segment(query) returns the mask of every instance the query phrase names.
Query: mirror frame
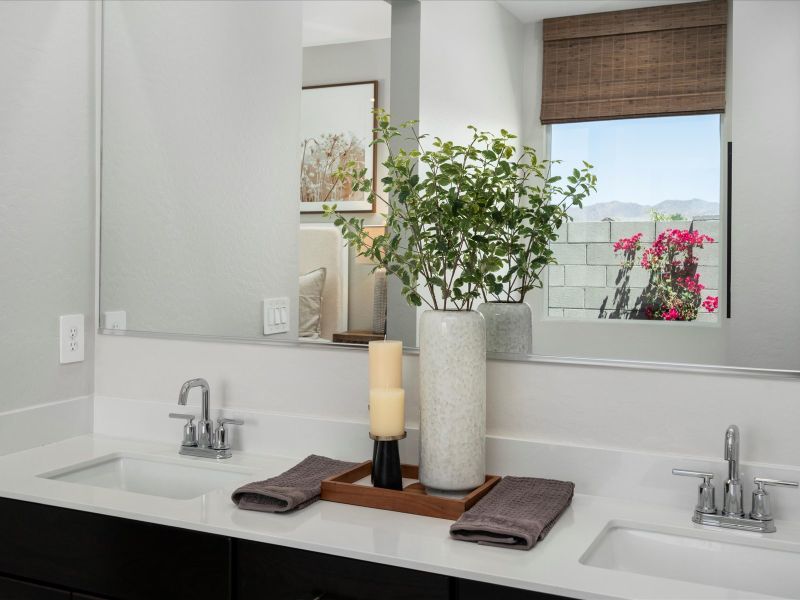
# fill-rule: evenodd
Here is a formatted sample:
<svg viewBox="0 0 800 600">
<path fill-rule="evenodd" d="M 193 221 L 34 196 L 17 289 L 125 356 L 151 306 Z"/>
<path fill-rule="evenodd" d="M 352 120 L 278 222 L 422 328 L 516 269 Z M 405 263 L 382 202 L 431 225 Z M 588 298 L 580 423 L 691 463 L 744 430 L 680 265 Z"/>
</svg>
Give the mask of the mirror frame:
<svg viewBox="0 0 800 600">
<path fill-rule="evenodd" d="M 489 361 L 593 367 L 597 367 L 654 371 L 757 377 L 761 378 L 800 380 L 800 371 L 736 366 L 611 359 L 599 359 L 576 357 L 565 357 L 538 355 L 495 353 L 487 352 L 486 357 Z M 200 342 L 208 342 L 302 348 L 341 351 L 367 351 L 368 345 L 344 343 L 312 344 L 299 340 L 275 340 L 193 334 L 186 334 L 104 329 L 97 324 L 96 334 L 112 336 Z M 419 356 L 419 349 L 415 347 L 403 347 L 403 356 Z"/>
</svg>

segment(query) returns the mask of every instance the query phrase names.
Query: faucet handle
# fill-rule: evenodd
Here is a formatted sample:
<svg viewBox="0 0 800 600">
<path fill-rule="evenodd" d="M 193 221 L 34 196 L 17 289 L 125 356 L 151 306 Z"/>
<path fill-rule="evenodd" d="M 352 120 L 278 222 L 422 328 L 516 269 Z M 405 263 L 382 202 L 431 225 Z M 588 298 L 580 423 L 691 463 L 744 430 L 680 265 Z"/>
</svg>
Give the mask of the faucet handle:
<svg viewBox="0 0 800 600">
<path fill-rule="evenodd" d="M 186 419 L 186 423 L 183 429 L 183 435 L 182 446 L 197 446 L 197 431 L 194 423 L 195 415 L 179 413 L 169 413 L 169 418 Z"/>
<path fill-rule="evenodd" d="M 754 477 L 754 483 L 756 487 L 752 494 L 752 506 L 750 518 L 763 521 L 768 521 L 772 520 L 771 505 L 770 498 L 763 486 L 773 486 L 798 487 L 798 482 L 773 479 L 768 478 Z"/>
<path fill-rule="evenodd" d="M 169 417 L 171 418 L 180 419 L 186 419 L 190 422 L 196 418 L 196 416 L 191 414 L 175 413 L 169 413 Z"/>
<path fill-rule="evenodd" d="M 676 468 L 672 470 L 672 474 L 678 476 L 697 477 L 703 479 L 698 489 L 697 503 L 695 509 L 697 512 L 705 514 L 716 514 L 715 489 L 711 482 L 714 476 L 714 473 L 696 471 Z"/>
<path fill-rule="evenodd" d="M 217 421 L 218 425 L 215 438 L 214 448 L 220 450 L 229 450 L 230 446 L 228 432 L 225 427 L 227 425 L 243 425 L 244 421 L 240 419 L 220 418 Z"/>
<path fill-rule="evenodd" d="M 763 487 L 768 485 L 770 486 L 799 487 L 800 483 L 792 481 L 779 480 L 768 478 L 754 477 L 754 482 L 759 490 L 763 490 Z"/>
</svg>

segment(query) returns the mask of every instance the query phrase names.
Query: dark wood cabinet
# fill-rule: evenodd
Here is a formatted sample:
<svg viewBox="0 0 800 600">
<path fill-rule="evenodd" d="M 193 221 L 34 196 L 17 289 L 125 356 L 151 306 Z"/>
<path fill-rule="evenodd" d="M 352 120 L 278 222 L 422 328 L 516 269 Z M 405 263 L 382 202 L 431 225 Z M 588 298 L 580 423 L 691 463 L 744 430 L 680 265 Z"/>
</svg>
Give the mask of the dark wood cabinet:
<svg viewBox="0 0 800 600">
<path fill-rule="evenodd" d="M 350 600 L 373 600 L 377 598 L 384 600 L 448 600 L 450 596 L 449 577 L 323 554 L 253 542 L 236 540 L 234 581 L 237 600 L 294 600 L 302 598 L 316 598 Z"/>
<path fill-rule="evenodd" d="M 164 526 L 92 513 L 0 498 L 0 600 L 172 600 L 176 598 L 199 600 L 452 600 L 552 600 L 556 597 L 375 563 Z"/>
<path fill-rule="evenodd" d="M 71 595 L 68 591 L 64 591 L 49 587 L 40 584 L 27 582 L 0 576 L 0 599 L 5 600 L 71 600 Z"/>
<path fill-rule="evenodd" d="M 0 573 L 10 575 L 112 600 L 171 600 L 180 596 L 197 600 L 230 600 L 230 540 L 224 537 L 86 512 L 0 498 Z"/>
<path fill-rule="evenodd" d="M 562 597 L 541 593 L 494 585 L 468 580 L 458 580 L 457 587 L 458 591 L 455 597 L 458 600 L 486 600 L 490 599 L 515 600 L 564 600 Z"/>
</svg>

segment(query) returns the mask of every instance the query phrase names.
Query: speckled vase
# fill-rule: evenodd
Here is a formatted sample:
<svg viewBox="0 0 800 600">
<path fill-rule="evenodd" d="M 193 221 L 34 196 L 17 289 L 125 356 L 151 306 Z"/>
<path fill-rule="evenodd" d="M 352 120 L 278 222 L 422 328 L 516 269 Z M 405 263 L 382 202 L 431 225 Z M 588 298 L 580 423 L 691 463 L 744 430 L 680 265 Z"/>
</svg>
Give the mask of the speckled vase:
<svg viewBox="0 0 800 600">
<path fill-rule="evenodd" d="M 439 311 L 429 310 L 422 314 L 419 327 L 420 364 L 420 456 L 419 479 L 426 488 L 445 491 L 472 490 L 485 482 L 486 373 L 486 332 L 483 315 L 474 311 Z"/>
<path fill-rule="evenodd" d="M 523 354 L 532 354 L 532 314 L 529 304 L 523 303 L 490 302 L 479 305 L 478 310 L 484 317 L 486 325 L 486 338 L 487 352 Z"/>
</svg>

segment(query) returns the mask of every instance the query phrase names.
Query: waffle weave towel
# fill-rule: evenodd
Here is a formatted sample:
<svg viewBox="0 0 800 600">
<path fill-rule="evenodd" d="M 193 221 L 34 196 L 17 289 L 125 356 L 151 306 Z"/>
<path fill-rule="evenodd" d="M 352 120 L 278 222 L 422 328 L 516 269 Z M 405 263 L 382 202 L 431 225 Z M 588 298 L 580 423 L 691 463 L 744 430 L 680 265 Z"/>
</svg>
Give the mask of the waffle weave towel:
<svg viewBox="0 0 800 600">
<path fill-rule="evenodd" d="M 262 481 L 245 484 L 232 493 L 232 500 L 240 509 L 268 512 L 288 512 L 306 507 L 319 499 L 322 480 L 341 473 L 353 467 L 357 464 L 315 455 L 310 455 L 300 463 L 278 476 Z"/>
<path fill-rule="evenodd" d="M 540 540 L 544 538 L 570 504 L 574 493 L 574 484 L 570 482 L 524 477 L 505 477 L 482 499 L 455 522 L 450 529 L 450 535 L 454 539 L 501 547 L 529 550 Z"/>
</svg>

